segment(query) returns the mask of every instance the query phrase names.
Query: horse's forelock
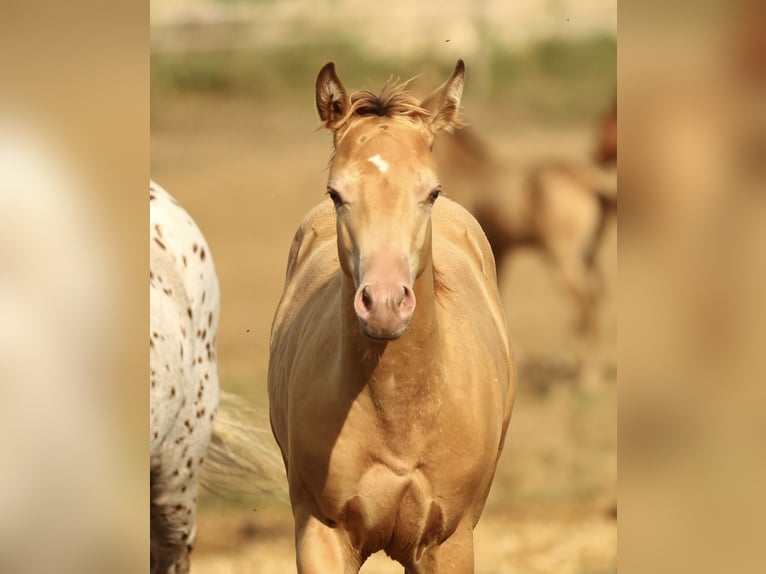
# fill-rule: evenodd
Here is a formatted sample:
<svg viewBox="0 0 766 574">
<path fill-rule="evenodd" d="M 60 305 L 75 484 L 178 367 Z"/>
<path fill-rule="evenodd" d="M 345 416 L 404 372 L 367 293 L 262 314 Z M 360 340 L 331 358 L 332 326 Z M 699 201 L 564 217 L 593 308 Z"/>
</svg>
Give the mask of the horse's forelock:
<svg viewBox="0 0 766 574">
<path fill-rule="evenodd" d="M 393 118 L 398 117 L 404 117 L 414 120 L 419 120 L 425 123 L 429 122 L 430 112 L 421 106 L 419 100 L 406 90 L 409 81 L 400 83 L 389 81 L 383 88 L 379 95 L 367 90 L 360 90 L 352 93 L 349 98 L 350 104 L 344 116 L 332 123 L 326 123 L 322 125 L 334 133 L 334 150 L 344 137 L 355 119 L 373 116 Z M 330 163 L 334 160 L 331 155 Z"/>
<path fill-rule="evenodd" d="M 419 101 L 406 90 L 408 82 L 398 83 L 389 81 L 378 95 L 366 90 L 355 91 L 350 97 L 351 102 L 348 117 L 376 115 L 382 117 L 389 117 L 402 116 L 425 119 L 429 116 L 429 112 L 421 106 Z"/>
</svg>

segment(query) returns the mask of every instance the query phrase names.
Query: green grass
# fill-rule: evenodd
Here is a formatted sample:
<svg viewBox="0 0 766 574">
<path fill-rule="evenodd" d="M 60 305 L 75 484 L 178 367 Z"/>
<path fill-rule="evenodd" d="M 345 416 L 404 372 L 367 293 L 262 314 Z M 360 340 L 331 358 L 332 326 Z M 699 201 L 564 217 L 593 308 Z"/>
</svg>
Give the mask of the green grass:
<svg viewBox="0 0 766 574">
<path fill-rule="evenodd" d="M 154 98 L 180 94 L 200 94 L 224 96 L 244 96 L 257 102 L 278 100 L 288 104 L 312 99 L 314 80 L 320 67 L 327 61 L 334 60 L 347 87 L 376 88 L 394 73 L 406 78 L 421 73 L 445 79 L 455 63 L 442 61 L 428 53 L 417 54 L 400 61 L 363 53 L 351 40 L 336 38 L 331 40 L 320 40 L 266 50 L 198 53 L 153 53 L 151 59 L 152 94 Z M 596 115 L 609 106 L 616 86 L 616 39 L 612 36 L 599 35 L 580 39 L 550 39 L 514 52 L 495 44 L 487 49 L 485 93 L 477 94 L 477 86 L 470 82 L 471 69 L 478 71 L 479 66 L 467 61 L 469 78 L 465 96 L 477 98 L 494 105 L 501 104 L 515 113 L 540 118 L 564 120 Z"/>
<path fill-rule="evenodd" d="M 602 113 L 608 106 L 614 96 L 616 87 L 616 38 L 609 36 L 595 36 L 576 40 L 551 39 L 541 42 L 521 52 L 510 52 L 497 49 L 490 52 L 491 98 L 506 98 L 511 106 L 517 106 L 530 115 L 562 119 Z"/>
</svg>

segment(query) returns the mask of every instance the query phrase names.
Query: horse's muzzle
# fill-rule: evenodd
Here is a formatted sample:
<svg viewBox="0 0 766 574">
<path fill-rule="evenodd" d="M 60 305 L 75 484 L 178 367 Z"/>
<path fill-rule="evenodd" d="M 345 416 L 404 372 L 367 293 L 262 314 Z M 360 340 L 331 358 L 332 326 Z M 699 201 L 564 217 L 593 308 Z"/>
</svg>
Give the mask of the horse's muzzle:
<svg viewBox="0 0 766 574">
<path fill-rule="evenodd" d="M 364 334 L 372 338 L 389 340 L 398 338 L 406 329 L 412 317 L 416 304 L 416 300 L 413 290 L 406 285 L 394 285 L 379 283 L 369 283 L 361 285 L 354 296 L 354 309 L 360 322 L 360 326 Z"/>
</svg>

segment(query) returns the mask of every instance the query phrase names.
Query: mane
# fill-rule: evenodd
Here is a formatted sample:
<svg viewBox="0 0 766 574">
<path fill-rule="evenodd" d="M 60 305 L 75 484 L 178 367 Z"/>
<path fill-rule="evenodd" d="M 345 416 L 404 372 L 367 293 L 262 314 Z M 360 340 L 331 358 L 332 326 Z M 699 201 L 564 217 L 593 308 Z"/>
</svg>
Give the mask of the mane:
<svg viewBox="0 0 766 574">
<path fill-rule="evenodd" d="M 434 281 L 434 293 L 438 301 L 444 298 L 448 297 L 453 293 L 453 289 L 445 283 L 444 274 L 434 265 L 433 269 Z"/>
<path fill-rule="evenodd" d="M 343 138 L 354 118 L 374 116 L 383 117 L 404 117 L 416 120 L 427 121 L 431 114 L 428 110 L 422 107 L 419 100 L 406 90 L 410 80 L 403 82 L 397 82 L 392 79 L 384 85 L 379 95 L 367 90 L 359 90 L 352 93 L 349 98 L 350 103 L 344 116 L 331 124 L 327 122 L 323 125 L 332 131 L 335 144 L 329 162 L 332 162 L 339 140 Z"/>
<path fill-rule="evenodd" d="M 349 119 L 353 116 L 371 116 L 390 117 L 401 116 L 413 118 L 425 119 L 429 117 L 430 112 L 421 106 L 419 100 L 407 91 L 408 81 L 399 83 L 389 80 L 378 95 L 366 90 L 360 90 L 352 93 L 350 97 L 351 104 L 345 119 Z"/>
</svg>

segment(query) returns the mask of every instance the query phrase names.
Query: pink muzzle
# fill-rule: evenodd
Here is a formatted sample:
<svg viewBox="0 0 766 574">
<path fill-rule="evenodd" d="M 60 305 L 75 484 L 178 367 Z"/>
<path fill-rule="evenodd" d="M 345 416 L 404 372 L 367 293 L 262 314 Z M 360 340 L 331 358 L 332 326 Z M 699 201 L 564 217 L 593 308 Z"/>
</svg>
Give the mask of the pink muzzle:
<svg viewBox="0 0 766 574">
<path fill-rule="evenodd" d="M 362 331 L 371 338 L 384 339 L 396 339 L 405 331 L 412 317 L 416 304 L 416 299 L 412 289 L 401 282 L 362 281 L 354 299 L 354 308 L 360 323 Z"/>
</svg>

